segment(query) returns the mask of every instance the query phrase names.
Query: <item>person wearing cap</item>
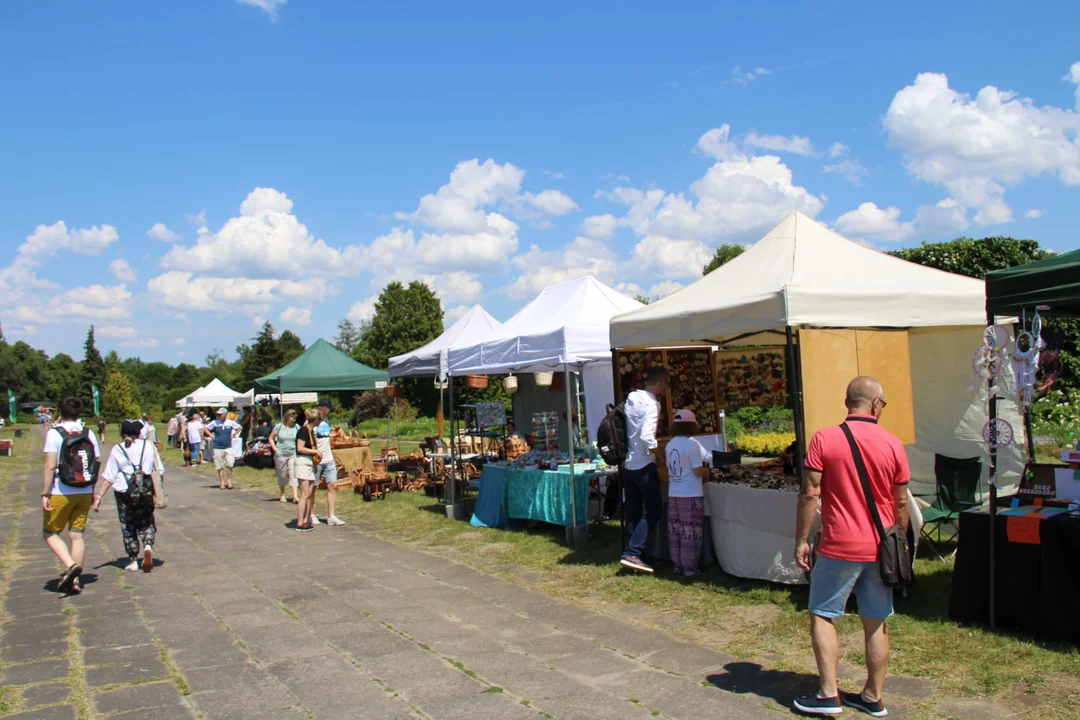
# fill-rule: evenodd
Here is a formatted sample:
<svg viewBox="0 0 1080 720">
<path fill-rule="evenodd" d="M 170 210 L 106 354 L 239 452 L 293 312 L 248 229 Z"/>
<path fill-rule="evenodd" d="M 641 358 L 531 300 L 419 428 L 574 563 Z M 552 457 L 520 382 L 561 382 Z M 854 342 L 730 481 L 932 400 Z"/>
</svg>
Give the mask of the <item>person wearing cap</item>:
<svg viewBox="0 0 1080 720">
<path fill-rule="evenodd" d="M 675 573 L 691 577 L 701 573 L 704 520 L 704 498 L 702 478 L 708 475 L 707 452 L 699 442 L 691 436 L 699 432 L 695 414 L 690 409 L 681 409 L 674 414 L 670 440 L 666 447 L 666 461 L 669 477 L 668 534 L 670 553 Z"/>
<path fill-rule="evenodd" d="M 152 473 L 164 474 L 164 469 L 155 446 L 148 440 L 140 438 L 145 426 L 138 420 L 124 420 L 121 426 L 122 443 L 114 445 L 98 484 L 94 490 L 93 511 L 99 512 L 102 499 L 109 488 L 113 489 L 125 549 L 129 562 L 125 569 L 133 572 L 140 569 L 139 556 L 141 551 L 142 557 L 141 569 L 145 572 L 151 572 L 153 564 L 152 556 L 156 535 L 154 492 L 133 494 L 133 485 L 146 486 Z"/>
<path fill-rule="evenodd" d="M 331 428 L 329 421 L 332 404 L 329 398 L 324 398 L 319 401 L 320 420 L 315 427 L 315 437 L 317 449 L 322 461 L 316 468 L 317 480 L 317 486 L 320 490 L 324 485 L 327 492 L 328 512 L 326 523 L 331 526 L 340 526 L 346 523 L 336 516 L 336 490 L 333 485 L 337 480 L 337 467 L 333 457 L 330 440 Z M 314 512 L 314 501 L 313 499 L 311 520 L 313 524 L 318 524 L 318 519 Z"/>
<path fill-rule="evenodd" d="M 241 433 L 241 426 L 233 420 L 227 418 L 227 408 L 221 407 L 216 410 L 216 418 L 206 428 L 212 439 L 214 465 L 218 473 L 220 489 L 232 489 L 232 477 L 235 460 L 232 447 L 233 439 Z"/>
</svg>

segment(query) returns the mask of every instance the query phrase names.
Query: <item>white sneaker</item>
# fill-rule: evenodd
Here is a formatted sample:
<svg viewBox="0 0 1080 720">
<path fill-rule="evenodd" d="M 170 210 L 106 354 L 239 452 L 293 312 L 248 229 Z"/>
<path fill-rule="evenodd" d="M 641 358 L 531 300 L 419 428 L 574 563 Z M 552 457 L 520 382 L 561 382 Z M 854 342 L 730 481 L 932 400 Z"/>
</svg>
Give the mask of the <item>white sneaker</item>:
<svg viewBox="0 0 1080 720">
<path fill-rule="evenodd" d="M 347 523 L 335 516 L 330 516 L 327 520 L 327 524 L 331 526 L 343 526 Z"/>
<path fill-rule="evenodd" d="M 124 569 L 131 572 L 136 572 L 140 569 L 140 565 L 138 560 L 132 560 Z"/>
<path fill-rule="evenodd" d="M 310 521 L 312 525 L 317 525 L 321 524 L 321 523 L 318 517 L 314 514 L 313 513 L 310 517 Z"/>
</svg>

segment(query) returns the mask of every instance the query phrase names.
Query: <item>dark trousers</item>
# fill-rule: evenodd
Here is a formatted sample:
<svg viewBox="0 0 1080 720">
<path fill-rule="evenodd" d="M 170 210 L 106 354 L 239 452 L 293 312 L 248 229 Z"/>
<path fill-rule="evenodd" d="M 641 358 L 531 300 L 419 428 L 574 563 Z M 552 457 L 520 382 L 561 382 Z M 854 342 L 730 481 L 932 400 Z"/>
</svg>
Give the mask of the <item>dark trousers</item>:
<svg viewBox="0 0 1080 720">
<path fill-rule="evenodd" d="M 655 463 L 651 463 L 640 470 L 623 469 L 622 474 L 624 482 L 624 515 L 626 524 L 627 542 L 626 553 L 639 558 L 644 550 L 649 534 L 662 519 L 663 507 L 659 475 Z"/>
</svg>

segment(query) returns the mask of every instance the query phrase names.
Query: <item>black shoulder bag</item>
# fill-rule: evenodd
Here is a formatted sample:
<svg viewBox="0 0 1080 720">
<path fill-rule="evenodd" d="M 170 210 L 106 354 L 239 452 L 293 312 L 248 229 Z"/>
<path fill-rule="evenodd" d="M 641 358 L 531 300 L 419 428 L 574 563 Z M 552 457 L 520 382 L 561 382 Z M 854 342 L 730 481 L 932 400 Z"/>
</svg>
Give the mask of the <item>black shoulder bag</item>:
<svg viewBox="0 0 1080 720">
<path fill-rule="evenodd" d="M 887 588 L 903 590 L 915 584 L 906 530 L 900 524 L 895 524 L 888 528 L 884 528 L 870 484 L 869 476 L 860 450 L 847 423 L 840 425 L 848 441 L 870 513 L 879 537 L 878 558 L 879 569 L 882 582 Z"/>
</svg>

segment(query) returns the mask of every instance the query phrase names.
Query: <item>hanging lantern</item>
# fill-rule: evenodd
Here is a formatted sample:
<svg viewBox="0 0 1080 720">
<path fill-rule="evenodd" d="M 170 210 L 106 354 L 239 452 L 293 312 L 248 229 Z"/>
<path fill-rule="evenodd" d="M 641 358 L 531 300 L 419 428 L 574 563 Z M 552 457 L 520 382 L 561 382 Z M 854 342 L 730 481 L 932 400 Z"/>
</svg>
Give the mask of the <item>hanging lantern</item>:
<svg viewBox="0 0 1080 720">
<path fill-rule="evenodd" d="M 554 374 L 553 372 L 536 372 L 534 374 L 535 384 L 540 387 L 549 387 L 552 385 Z"/>
<path fill-rule="evenodd" d="M 515 393 L 518 389 L 518 381 L 516 377 L 512 375 L 510 375 L 504 378 L 502 383 L 504 391 L 509 394 Z"/>
<path fill-rule="evenodd" d="M 435 376 L 434 381 L 434 385 L 435 389 L 440 390 L 444 390 L 448 388 L 448 380 L 444 379 L 440 380 L 438 376 Z"/>
</svg>

